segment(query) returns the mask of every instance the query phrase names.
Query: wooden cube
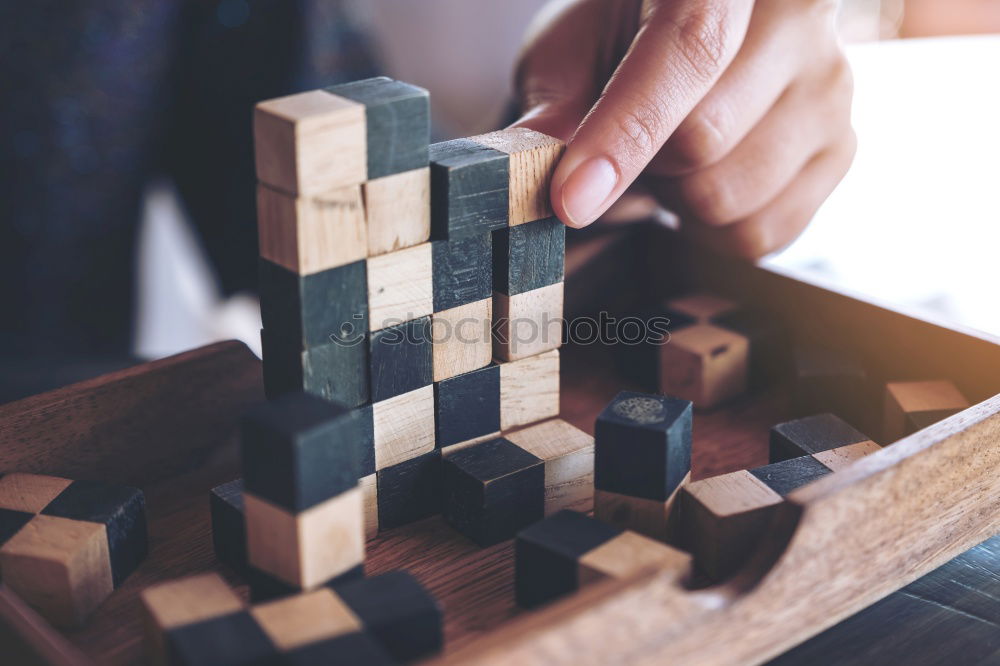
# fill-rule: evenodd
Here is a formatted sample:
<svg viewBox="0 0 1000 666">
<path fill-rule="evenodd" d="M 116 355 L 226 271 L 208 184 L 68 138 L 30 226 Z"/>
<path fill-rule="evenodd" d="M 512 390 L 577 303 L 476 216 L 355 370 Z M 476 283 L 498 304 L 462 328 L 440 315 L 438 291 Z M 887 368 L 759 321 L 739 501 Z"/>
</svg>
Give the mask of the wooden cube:
<svg viewBox="0 0 1000 666">
<path fill-rule="evenodd" d="M 565 238 L 565 227 L 558 218 L 551 217 L 513 227 L 509 227 L 493 232 L 493 290 L 511 296 L 562 282 L 564 278 Z"/>
<path fill-rule="evenodd" d="M 488 298 L 432 314 L 431 322 L 431 333 L 433 348 L 433 376 L 435 383 L 488 366 L 492 358 L 492 298 Z"/>
<path fill-rule="evenodd" d="M 0 571 L 4 584 L 53 624 L 65 627 L 80 626 L 95 608 L 135 570 L 147 554 L 148 544 L 144 496 L 137 488 L 91 481 L 75 481 L 43 475 L 11 473 L 0 476 Z"/>
<path fill-rule="evenodd" d="M 439 449 L 501 431 L 501 388 L 500 367 L 495 364 L 438 382 L 434 385 L 436 442 Z"/>
<path fill-rule="evenodd" d="M 432 451 L 435 447 L 434 390 L 431 384 L 372 405 L 374 436 L 374 451 L 375 470 L 381 470 L 398 464 Z"/>
<path fill-rule="evenodd" d="M 432 237 L 438 240 L 451 240 L 463 237 L 481 237 L 508 225 L 509 159 L 507 154 L 482 145 L 469 139 L 457 139 L 430 145 L 432 204 Z"/>
<path fill-rule="evenodd" d="M 430 177 L 428 167 L 416 169 L 371 180 L 363 184 L 364 206 L 367 223 L 367 251 L 369 258 L 425 243 L 430 237 Z"/>
<path fill-rule="evenodd" d="M 377 536 L 379 529 L 378 494 L 377 473 L 362 477 L 359 481 L 359 486 L 362 490 L 363 504 L 365 520 L 365 535 L 366 539 L 372 539 Z"/>
<path fill-rule="evenodd" d="M 370 401 L 370 382 L 369 340 L 364 330 L 357 331 L 351 339 L 313 346 L 305 350 L 280 338 L 273 339 L 269 332 L 262 328 L 261 335 L 263 354 L 263 378 L 266 397 L 273 400 L 287 394 L 306 393 L 351 407 L 362 405 Z"/>
<path fill-rule="evenodd" d="M 441 452 L 435 449 L 391 466 L 380 469 L 377 473 L 377 504 L 378 526 L 381 531 L 408 524 L 441 513 L 442 497 L 441 464 Z"/>
<path fill-rule="evenodd" d="M 661 305 L 655 305 L 644 309 L 634 316 L 617 319 L 616 337 L 614 349 L 618 367 L 625 376 L 645 391 L 660 392 L 661 353 L 676 331 L 696 323 L 693 317 L 669 309 Z"/>
<path fill-rule="evenodd" d="M 816 346 L 800 345 L 793 349 L 793 373 L 792 408 L 795 416 L 807 416 L 819 413 L 833 413 L 862 430 L 867 423 L 872 401 L 866 370 L 855 357 L 846 352 Z"/>
<path fill-rule="evenodd" d="M 551 176 L 565 148 L 565 144 L 560 140 L 526 128 L 509 128 L 470 138 L 476 143 L 496 150 L 509 156 L 508 215 L 508 226 L 514 226 L 553 216 L 549 198 Z"/>
<path fill-rule="evenodd" d="M 763 387 L 777 379 L 787 375 L 789 339 L 786 331 L 775 315 L 755 310 L 742 308 L 725 312 L 710 319 L 712 324 L 743 336 L 749 341 L 748 381 L 751 387 L 756 388 Z"/>
<path fill-rule="evenodd" d="M 698 408 L 711 408 L 744 393 L 747 387 L 749 354 L 749 341 L 742 335 L 709 324 L 698 324 L 672 332 L 670 342 L 661 347 L 660 358 L 660 389 L 665 393 L 689 400 Z"/>
<path fill-rule="evenodd" d="M 513 537 L 519 530 L 542 518 L 544 514 L 544 464 L 542 460 L 502 437 L 466 447 L 450 453 L 443 460 L 444 513 L 447 520 L 454 528 L 481 546 L 491 545 Z"/>
<path fill-rule="evenodd" d="M 492 297 L 492 237 L 489 233 L 441 241 L 433 241 L 433 304 L 435 312 L 444 311 Z"/>
<path fill-rule="evenodd" d="M 246 571 L 247 563 L 243 492 L 244 486 L 242 478 L 215 487 L 210 492 L 210 513 L 213 548 L 217 559 L 241 573 Z"/>
<path fill-rule="evenodd" d="M 433 314 L 433 257 L 431 243 L 424 243 L 419 245 L 369 259 L 367 263 L 368 317 L 370 331 L 375 331 Z"/>
<path fill-rule="evenodd" d="M 328 192 L 336 188 L 358 185 L 367 179 L 367 164 L 365 107 L 359 103 L 316 90 L 260 102 L 254 110 L 254 139 L 257 175 L 260 181 L 289 194 L 304 197 Z"/>
<path fill-rule="evenodd" d="M 884 400 L 884 426 L 886 442 L 893 442 L 952 415 L 969 407 L 969 403 L 953 383 L 946 380 L 936 381 L 911 381 L 887 383 Z"/>
<path fill-rule="evenodd" d="M 311 274 L 366 259 L 368 251 L 368 233 L 365 218 L 365 209 L 360 186 L 356 185 L 331 190 L 306 198 L 292 196 L 263 184 L 258 186 L 257 201 L 260 256 L 300 275 Z"/>
<path fill-rule="evenodd" d="M 371 180 L 429 166 L 430 109 L 428 92 L 421 88 L 384 77 L 377 77 L 369 79 L 336 85 L 325 89 L 336 96 L 363 105 L 366 123 L 367 163 L 367 179 Z"/>
<path fill-rule="evenodd" d="M 665 307 L 670 310 L 687 316 L 693 319 L 698 323 L 710 323 L 715 319 L 738 309 L 738 304 L 732 301 L 709 293 L 693 293 L 669 300 L 665 303 Z"/>
<path fill-rule="evenodd" d="M 592 511 L 594 504 L 594 438 L 570 424 L 560 419 L 554 419 L 506 434 L 507 439 L 544 461 L 545 483 L 545 515 L 548 516 L 565 509 L 586 512 Z"/>
<path fill-rule="evenodd" d="M 538 355 L 500 364 L 501 390 L 501 430 L 505 431 L 511 428 L 543 420 L 559 414 L 560 392 L 560 357 L 558 348 Z"/>
<path fill-rule="evenodd" d="M 867 436 L 857 430 L 845 421 L 835 415 L 826 413 L 812 416 L 776 425 L 770 430 L 769 461 L 773 463 L 809 455 L 832 449 L 870 440 Z"/>
<path fill-rule="evenodd" d="M 431 317 L 423 317 L 379 330 L 371 334 L 369 341 L 369 371 L 371 400 L 376 403 L 431 385 L 433 381 L 433 341 L 431 335 Z"/>
<path fill-rule="evenodd" d="M 575 511 L 563 510 L 521 531 L 515 542 L 515 592 L 517 603 L 524 607 L 533 608 L 572 593 L 586 585 L 607 578 L 624 578 L 645 568 L 656 566 L 668 570 L 679 578 L 686 574 L 690 566 L 690 556 L 676 549 L 633 532 L 623 530 L 593 519 Z"/>
<path fill-rule="evenodd" d="M 505 361 L 515 361 L 561 347 L 563 330 L 563 283 L 556 284 L 511 296 L 494 291 L 494 327 L 493 350 L 494 358 Z"/>
</svg>

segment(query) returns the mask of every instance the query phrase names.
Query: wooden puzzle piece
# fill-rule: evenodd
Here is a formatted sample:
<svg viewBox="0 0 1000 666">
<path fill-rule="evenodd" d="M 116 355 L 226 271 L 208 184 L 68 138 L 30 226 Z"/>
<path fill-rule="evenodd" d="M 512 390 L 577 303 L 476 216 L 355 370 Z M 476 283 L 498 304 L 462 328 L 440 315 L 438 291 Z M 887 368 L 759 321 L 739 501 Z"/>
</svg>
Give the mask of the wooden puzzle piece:
<svg viewBox="0 0 1000 666">
<path fill-rule="evenodd" d="M 433 343 L 430 317 L 422 317 L 379 330 L 371 334 L 369 341 L 369 350 L 371 398 L 375 404 L 433 384 Z"/>
<path fill-rule="evenodd" d="M 469 139 L 457 139 L 430 145 L 432 208 L 432 235 L 435 240 L 452 240 L 468 236 L 488 236 L 491 231 L 506 227 L 508 222 L 509 174 L 509 158 L 507 154 L 482 145 Z"/>
<path fill-rule="evenodd" d="M 565 237 L 565 227 L 558 218 L 551 217 L 493 232 L 493 290 L 511 296 L 563 282 L 564 277 Z"/>
<path fill-rule="evenodd" d="M 501 431 L 501 368 L 494 363 L 485 367 L 438 382 L 434 384 L 436 444 L 440 449 Z"/>
<path fill-rule="evenodd" d="M 936 381 L 913 381 L 891 382 L 886 384 L 884 403 L 884 434 L 886 442 L 893 442 L 963 410 L 971 405 L 952 382 L 945 380 Z"/>
<path fill-rule="evenodd" d="M 433 283 L 433 308 L 436 313 L 492 297 L 492 236 L 488 234 L 457 238 L 447 241 L 432 241 L 434 270 Z"/>
<path fill-rule="evenodd" d="M 436 313 L 431 317 L 431 333 L 433 348 L 433 378 L 436 383 L 488 366 L 492 359 L 492 298 L 485 299 Z"/>
<path fill-rule="evenodd" d="M 430 237 L 430 174 L 428 166 L 387 176 L 365 182 L 362 187 L 367 228 L 367 253 L 370 258 L 426 243 Z"/>
<path fill-rule="evenodd" d="M 272 340 L 269 332 L 261 328 L 261 338 L 263 354 L 263 375 L 265 394 L 270 399 L 276 399 L 283 395 L 303 392 L 351 407 L 362 405 L 370 401 L 370 375 L 369 343 L 363 331 L 359 332 L 356 339 L 351 342 L 332 342 L 302 350 L 296 345 L 289 345 L 280 340 Z"/>
<path fill-rule="evenodd" d="M 435 406 L 433 386 L 428 385 L 418 389 L 372 404 L 375 470 L 382 470 L 407 461 L 434 450 L 435 446 L 435 429 L 434 414 Z"/>
<path fill-rule="evenodd" d="M 441 513 L 442 499 L 441 452 L 435 449 L 391 466 L 380 469 L 377 473 L 377 485 L 376 506 L 379 529 L 385 530 L 411 523 Z"/>
<path fill-rule="evenodd" d="M 494 358 L 504 361 L 515 361 L 561 347 L 563 330 L 563 282 L 510 296 L 494 291 L 494 325 L 493 352 Z"/>
<path fill-rule="evenodd" d="M 670 342 L 660 347 L 660 389 L 665 393 L 689 400 L 698 408 L 711 408 L 744 393 L 747 387 L 749 355 L 749 341 L 743 335 L 709 324 L 698 324 L 672 331 Z"/>
<path fill-rule="evenodd" d="M 548 516 L 565 509 L 588 512 L 594 508 L 594 438 L 570 424 L 560 419 L 553 419 L 504 435 L 508 440 L 544 461 L 545 493 L 544 514 Z"/>
<path fill-rule="evenodd" d="M 776 425 L 771 429 L 769 447 L 769 462 L 775 463 L 853 444 L 871 440 L 842 419 L 833 414 L 826 413 L 807 417 Z"/>
<path fill-rule="evenodd" d="M 433 301 L 433 260 L 432 243 L 423 243 L 416 246 L 371 258 L 367 262 L 368 318 L 370 331 L 377 331 L 430 315 L 434 312 Z"/>
<path fill-rule="evenodd" d="M 501 431 L 510 429 L 559 415 L 560 389 L 559 383 L 560 371 L 560 354 L 558 348 L 538 355 L 500 364 L 500 397 Z"/>
</svg>

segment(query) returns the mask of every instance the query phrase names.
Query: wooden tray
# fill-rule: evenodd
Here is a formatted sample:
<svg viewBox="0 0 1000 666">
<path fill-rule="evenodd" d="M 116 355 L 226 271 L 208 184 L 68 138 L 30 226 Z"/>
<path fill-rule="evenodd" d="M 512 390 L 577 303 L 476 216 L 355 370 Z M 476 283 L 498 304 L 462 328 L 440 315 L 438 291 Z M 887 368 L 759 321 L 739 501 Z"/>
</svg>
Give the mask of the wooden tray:
<svg viewBox="0 0 1000 666">
<path fill-rule="evenodd" d="M 756 552 L 732 581 L 706 589 L 687 589 L 652 569 L 625 581 L 606 582 L 541 611 L 522 612 L 513 605 L 511 543 L 480 550 L 435 518 L 389 532 L 368 543 L 368 573 L 408 568 L 439 598 L 445 608 L 446 663 L 547 664 L 665 663 L 719 664 L 761 662 L 816 634 L 1000 531 L 1000 398 L 990 398 L 1000 387 L 1000 340 L 936 325 L 770 271 L 683 250 L 658 230 L 646 228 L 588 238 L 575 244 L 567 258 L 570 315 L 605 307 L 618 312 L 646 299 L 700 285 L 783 314 L 798 336 L 854 349 L 877 376 L 894 379 L 948 377 L 977 405 L 789 495 Z M 19 664 L 143 664 L 138 592 L 150 584 L 191 573 L 218 570 L 235 586 L 241 582 L 216 562 L 211 550 L 207 495 L 209 488 L 238 476 L 234 425 L 243 408 L 261 398 L 260 362 L 240 343 L 221 343 L 0 407 L 0 468 L 139 484 L 147 493 L 152 548 L 150 558 L 97 612 L 85 629 L 59 634 L 0 586 L 0 648 Z M 765 464 L 768 427 L 787 418 L 788 387 L 776 385 L 712 412 L 695 414 L 694 478 Z M 562 412 L 565 419 L 592 433 L 595 414 L 623 386 L 606 349 L 591 346 L 563 351 Z M 637 261 L 648 252 L 654 261 Z"/>
</svg>

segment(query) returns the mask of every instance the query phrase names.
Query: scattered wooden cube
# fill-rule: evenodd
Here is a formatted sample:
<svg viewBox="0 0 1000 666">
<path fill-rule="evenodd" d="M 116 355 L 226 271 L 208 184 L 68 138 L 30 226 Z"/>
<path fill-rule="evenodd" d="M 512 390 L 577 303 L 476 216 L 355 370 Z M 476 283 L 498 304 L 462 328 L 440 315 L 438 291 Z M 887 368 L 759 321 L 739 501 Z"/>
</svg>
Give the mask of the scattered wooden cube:
<svg viewBox="0 0 1000 666">
<path fill-rule="evenodd" d="M 262 328 L 261 335 L 263 354 L 263 378 L 266 397 L 273 400 L 285 394 L 306 393 L 351 407 L 361 406 L 370 400 L 369 375 L 370 371 L 368 339 L 364 331 L 357 331 L 355 339 L 317 345 L 303 351 L 298 344 L 288 344 L 286 340 L 272 338 L 269 332 Z"/>
<path fill-rule="evenodd" d="M 867 372 L 857 359 L 845 352 L 814 346 L 796 346 L 793 351 L 794 384 L 792 388 L 793 413 L 797 416 L 807 416 L 819 413 L 833 413 L 862 430 L 869 420 L 867 416 L 872 402 L 868 384 Z"/>
<path fill-rule="evenodd" d="M 357 102 L 339 98 L 319 90 L 315 90 L 261 102 L 254 110 L 254 140 L 258 180 L 292 195 L 309 196 L 325 193 L 340 187 L 358 185 L 367 179 L 366 134 L 365 107 Z"/>
<path fill-rule="evenodd" d="M 333 86 L 326 89 L 328 93 L 363 105 L 366 123 L 367 165 L 367 179 L 371 180 L 429 166 L 430 113 L 428 92 L 424 89 L 384 77 L 378 77 Z"/>
<path fill-rule="evenodd" d="M 692 407 L 690 401 L 623 391 L 598 416 L 595 429 L 595 516 L 606 522 L 656 538 L 666 539 L 670 528 L 669 517 L 675 493 L 690 474 L 691 458 Z"/>
<path fill-rule="evenodd" d="M 698 324 L 672 332 L 669 344 L 662 345 L 660 355 L 660 389 L 665 393 L 689 400 L 698 408 L 712 408 L 745 392 L 747 387 L 749 352 L 749 340 L 740 334 L 708 324 Z"/>
<path fill-rule="evenodd" d="M 937 381 L 908 381 L 887 383 L 884 400 L 884 419 L 885 441 L 893 442 L 963 410 L 971 405 L 952 382 L 945 380 Z"/>
<path fill-rule="evenodd" d="M 563 510 L 521 531 L 515 542 L 515 593 L 517 602 L 521 607 L 533 608 L 572 593 L 586 585 L 605 578 L 622 578 L 648 567 L 658 566 L 675 573 L 678 578 L 685 575 L 690 565 L 690 556 L 669 546 L 632 532 L 608 525 L 578 512 Z"/>
<path fill-rule="evenodd" d="M 431 333 L 433 348 L 433 378 L 436 383 L 488 366 L 492 359 L 492 298 L 488 298 L 443 311 L 434 313 L 431 319 Z"/>
<path fill-rule="evenodd" d="M 244 513 L 243 490 L 244 484 L 241 478 L 215 487 L 210 492 L 210 513 L 213 548 L 217 558 L 240 573 L 245 572 L 247 567 L 246 536 Z"/>
<path fill-rule="evenodd" d="M 434 384 L 436 441 L 438 447 L 443 448 L 500 431 L 501 387 L 500 366 L 494 364 L 444 380 Z"/>
<path fill-rule="evenodd" d="M 749 343 L 748 381 L 751 387 L 758 388 L 787 375 L 789 341 L 787 334 L 779 319 L 774 314 L 749 309 L 742 308 L 725 312 L 712 318 L 711 324 L 732 331 L 746 338 Z"/>
<path fill-rule="evenodd" d="M 560 140 L 526 128 L 510 128 L 470 138 L 476 143 L 496 150 L 509 156 L 508 225 L 513 226 L 552 216 L 549 194 L 552 173 L 565 148 L 565 144 Z"/>
<path fill-rule="evenodd" d="M 75 481 L 43 475 L 12 473 L 0 476 L 0 575 L 7 586 L 53 624 L 65 627 L 80 626 L 95 608 L 134 571 L 146 556 L 148 549 L 147 525 L 143 492 L 135 488 L 93 481 Z"/>
<path fill-rule="evenodd" d="M 423 317 L 373 332 L 369 338 L 370 386 L 371 400 L 376 403 L 431 385 L 433 381 L 433 344 L 430 317 Z"/>
<path fill-rule="evenodd" d="M 430 177 L 429 168 L 423 167 L 367 181 L 363 186 L 364 206 L 367 223 L 367 252 L 369 257 L 393 252 L 424 243 L 430 239 Z"/>
<path fill-rule="evenodd" d="M 560 390 L 560 358 L 558 348 L 553 350 L 507 363 L 500 364 L 500 406 L 501 430 L 505 431 L 514 427 L 539 421 L 559 414 Z"/>
<path fill-rule="evenodd" d="M 433 308 L 436 313 L 492 297 L 492 236 L 488 234 L 477 235 L 433 242 Z"/>
<path fill-rule="evenodd" d="M 719 317 L 738 309 L 738 304 L 730 300 L 707 293 L 694 293 L 668 300 L 665 305 L 667 309 L 690 317 L 699 323 L 709 323 Z"/>
<path fill-rule="evenodd" d="M 511 296 L 494 291 L 494 324 L 493 357 L 504 361 L 515 361 L 561 347 L 563 328 L 563 282 Z"/>
<path fill-rule="evenodd" d="M 424 243 L 419 245 L 372 258 L 367 261 L 368 318 L 370 330 L 376 331 L 433 314 L 433 256 L 431 243 Z"/>
<path fill-rule="evenodd" d="M 435 449 L 391 466 L 379 469 L 377 473 L 377 493 L 376 498 L 379 529 L 384 530 L 405 525 L 441 513 L 442 497 L 441 464 L 441 452 Z"/>
<path fill-rule="evenodd" d="M 511 296 L 562 282 L 564 278 L 565 236 L 565 227 L 558 218 L 551 217 L 493 232 L 493 290 Z"/>
<path fill-rule="evenodd" d="M 491 545 L 513 537 L 520 529 L 542 518 L 544 514 L 544 464 L 542 460 L 502 437 L 466 447 L 450 453 L 443 460 L 444 513 L 447 520 L 454 528 L 481 546 Z"/>
<path fill-rule="evenodd" d="M 383 470 L 429 452 L 435 448 L 434 397 L 434 390 L 431 384 L 372 405 L 375 470 Z"/>
<path fill-rule="evenodd" d="M 812 416 L 776 425 L 770 430 L 769 461 L 775 463 L 857 443 L 871 440 L 867 436 L 857 430 L 845 421 L 835 415 L 826 413 Z"/>
<path fill-rule="evenodd" d="M 505 435 L 507 439 L 544 461 L 545 483 L 545 515 L 548 516 L 565 509 L 586 512 L 592 511 L 594 504 L 594 438 L 561 419 L 553 419 Z"/>
<path fill-rule="evenodd" d="M 457 139 L 430 145 L 432 208 L 432 237 L 438 240 L 451 240 L 467 236 L 486 236 L 489 232 L 508 226 L 509 155 L 467 139 Z"/>
</svg>

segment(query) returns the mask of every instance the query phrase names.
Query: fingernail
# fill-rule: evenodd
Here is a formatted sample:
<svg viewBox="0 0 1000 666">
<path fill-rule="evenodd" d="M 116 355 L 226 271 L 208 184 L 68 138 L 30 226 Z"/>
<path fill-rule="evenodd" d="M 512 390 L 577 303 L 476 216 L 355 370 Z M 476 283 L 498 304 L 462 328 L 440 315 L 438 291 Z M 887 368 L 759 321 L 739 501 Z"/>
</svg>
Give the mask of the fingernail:
<svg viewBox="0 0 1000 666">
<path fill-rule="evenodd" d="M 618 181 L 618 173 L 610 161 L 603 157 L 592 157 L 580 164 L 565 181 L 562 188 L 562 203 L 564 210 L 569 218 L 568 222 L 575 227 L 582 227 L 594 221 L 601 211 L 603 206 L 614 190 Z"/>
</svg>

